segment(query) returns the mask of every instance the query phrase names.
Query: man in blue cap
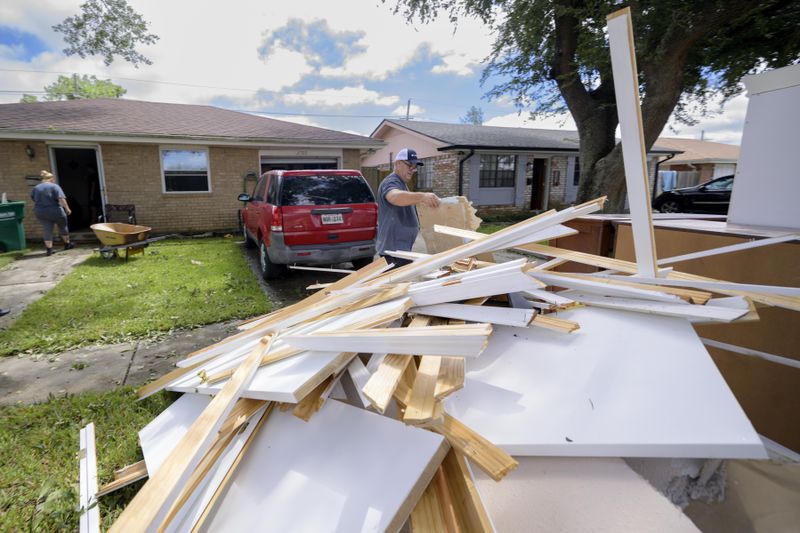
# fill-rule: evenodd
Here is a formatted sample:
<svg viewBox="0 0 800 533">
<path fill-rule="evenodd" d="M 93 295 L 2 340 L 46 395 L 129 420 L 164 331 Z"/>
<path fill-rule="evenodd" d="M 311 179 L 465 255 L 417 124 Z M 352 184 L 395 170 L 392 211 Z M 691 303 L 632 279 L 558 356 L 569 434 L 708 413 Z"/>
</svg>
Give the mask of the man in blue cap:
<svg viewBox="0 0 800 533">
<path fill-rule="evenodd" d="M 419 231 L 419 223 L 415 206 L 421 204 L 430 207 L 438 207 L 441 201 L 434 193 L 424 192 L 410 192 L 407 187 L 418 167 L 423 165 L 412 148 L 404 148 L 398 152 L 394 162 L 393 172 L 382 181 L 378 190 L 378 224 L 376 246 L 378 253 L 388 261 L 398 267 L 409 263 L 410 261 L 384 255 L 388 251 L 401 250 L 410 251 Z"/>
</svg>

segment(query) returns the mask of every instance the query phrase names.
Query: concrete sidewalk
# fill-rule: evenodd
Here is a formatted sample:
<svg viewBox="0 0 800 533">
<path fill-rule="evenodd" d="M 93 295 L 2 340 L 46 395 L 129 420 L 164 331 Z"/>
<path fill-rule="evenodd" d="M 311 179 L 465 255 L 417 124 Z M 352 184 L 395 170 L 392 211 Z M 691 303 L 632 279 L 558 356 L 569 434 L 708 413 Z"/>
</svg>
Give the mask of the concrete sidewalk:
<svg viewBox="0 0 800 533">
<path fill-rule="evenodd" d="M 85 392 L 103 392 L 124 385 L 136 386 L 158 377 L 172 370 L 176 361 L 183 358 L 191 352 L 220 340 L 235 332 L 238 320 L 177 332 L 164 341 L 150 344 L 141 341 L 103 346 L 82 347 L 58 354 L 33 357 L 27 355 L 0 358 L 0 406 L 34 403 L 47 400 L 49 395 L 79 394 Z"/>
<path fill-rule="evenodd" d="M 56 285 L 59 281 L 92 254 L 92 249 L 77 247 L 68 251 L 60 251 L 49 257 L 45 256 L 45 251 L 29 253 L 6 266 L 0 272 L 0 308 L 11 310 L 9 314 L 0 318 L 0 329 L 7 329 L 13 321 L 20 316 L 26 307 L 40 298 Z"/>
</svg>

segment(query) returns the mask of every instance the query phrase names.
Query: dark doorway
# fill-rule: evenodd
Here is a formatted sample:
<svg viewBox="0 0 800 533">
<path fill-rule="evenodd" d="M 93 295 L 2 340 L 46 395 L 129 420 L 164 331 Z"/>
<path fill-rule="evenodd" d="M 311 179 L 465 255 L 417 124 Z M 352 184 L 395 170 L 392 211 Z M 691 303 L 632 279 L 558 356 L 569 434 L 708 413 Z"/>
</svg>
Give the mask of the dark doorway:
<svg viewBox="0 0 800 533">
<path fill-rule="evenodd" d="M 70 231 L 85 229 L 97 221 L 102 212 L 102 200 L 96 152 L 93 148 L 53 148 L 58 182 L 67 198 L 72 214 L 68 217 Z"/>
<path fill-rule="evenodd" d="M 532 172 L 532 179 L 531 202 L 530 208 L 533 210 L 541 210 L 545 208 L 545 200 L 547 160 L 548 159 L 540 158 L 533 159 Z"/>
</svg>

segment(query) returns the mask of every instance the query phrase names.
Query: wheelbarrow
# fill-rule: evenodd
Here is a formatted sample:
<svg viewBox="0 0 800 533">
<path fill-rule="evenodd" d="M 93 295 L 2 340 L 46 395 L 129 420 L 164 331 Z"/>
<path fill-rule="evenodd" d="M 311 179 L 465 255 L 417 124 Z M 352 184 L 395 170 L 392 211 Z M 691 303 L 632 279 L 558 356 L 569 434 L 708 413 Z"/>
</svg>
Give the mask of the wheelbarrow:
<svg viewBox="0 0 800 533">
<path fill-rule="evenodd" d="M 96 236 L 103 246 L 98 250 L 103 258 L 109 259 L 118 256 L 121 250 L 125 250 L 125 261 L 132 255 L 141 254 L 150 243 L 173 237 L 174 234 L 151 238 L 147 238 L 152 228 L 145 226 L 122 223 L 98 223 L 90 226 Z"/>
</svg>

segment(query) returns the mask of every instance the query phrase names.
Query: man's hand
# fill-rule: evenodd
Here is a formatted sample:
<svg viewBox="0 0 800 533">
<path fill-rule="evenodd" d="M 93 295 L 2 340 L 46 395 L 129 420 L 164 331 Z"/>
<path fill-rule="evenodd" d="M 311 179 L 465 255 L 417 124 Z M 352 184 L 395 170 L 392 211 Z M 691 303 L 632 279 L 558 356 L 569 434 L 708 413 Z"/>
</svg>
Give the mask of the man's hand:
<svg viewBox="0 0 800 533">
<path fill-rule="evenodd" d="M 419 203 L 420 203 L 426 206 L 435 208 L 439 207 L 440 203 L 440 199 L 436 194 L 432 193 L 421 193 L 423 196 Z"/>
</svg>

